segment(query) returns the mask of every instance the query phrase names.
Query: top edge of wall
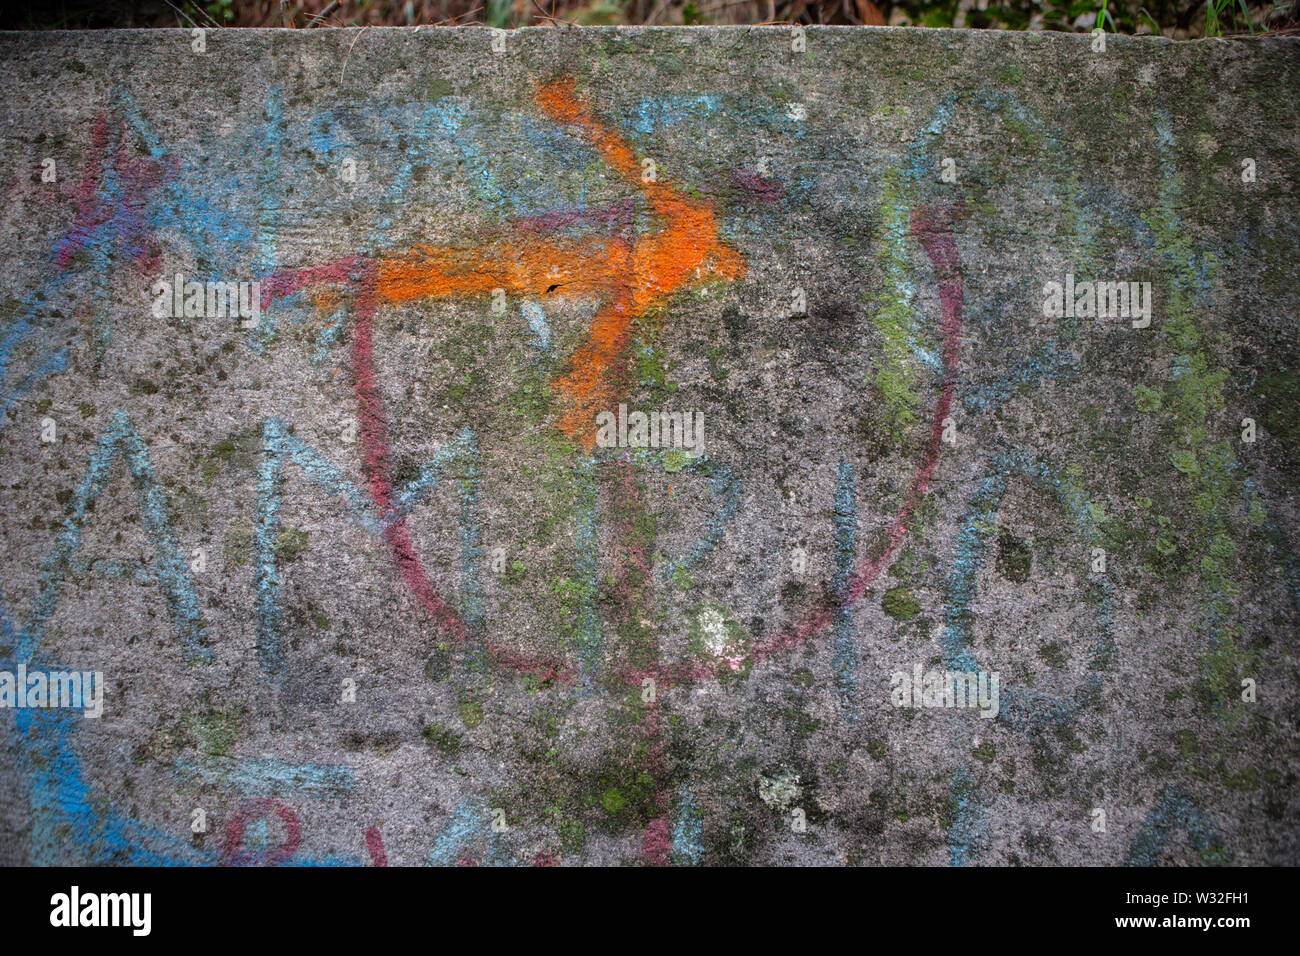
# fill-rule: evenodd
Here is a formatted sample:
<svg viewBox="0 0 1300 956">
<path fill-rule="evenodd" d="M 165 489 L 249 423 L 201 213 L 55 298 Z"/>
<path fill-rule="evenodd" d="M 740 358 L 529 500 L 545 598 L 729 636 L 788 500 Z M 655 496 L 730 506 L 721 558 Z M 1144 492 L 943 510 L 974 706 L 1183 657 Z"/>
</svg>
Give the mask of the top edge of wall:
<svg viewBox="0 0 1300 956">
<path fill-rule="evenodd" d="M 401 26 L 375 25 L 313 28 L 192 26 L 140 28 L 29 30 L 0 30 L 0 36 L 47 37 L 72 36 L 81 38 L 101 35 L 107 37 L 186 34 L 197 28 L 232 35 L 296 35 L 304 37 L 326 36 L 334 33 L 357 34 L 366 31 L 388 34 L 451 34 L 500 30 L 481 23 L 451 26 L 423 25 Z M 809 34 L 866 34 L 921 38 L 971 39 L 978 38 L 1017 39 L 1029 43 L 1071 38 L 1079 42 L 1090 42 L 1092 34 L 1066 31 L 1021 31 L 990 29 L 936 28 L 911 26 L 821 25 L 798 25 Z M 515 27 L 505 31 L 513 35 L 648 34 L 780 33 L 790 31 L 796 24 L 732 25 L 599 25 L 583 26 L 571 25 Z M 1184 46 L 1244 42 L 1281 41 L 1300 42 L 1300 36 L 1250 35 L 1227 37 L 1206 37 L 1184 40 L 1155 35 L 1133 35 L 1106 32 L 1107 42 L 1134 43 L 1160 43 Z"/>
</svg>

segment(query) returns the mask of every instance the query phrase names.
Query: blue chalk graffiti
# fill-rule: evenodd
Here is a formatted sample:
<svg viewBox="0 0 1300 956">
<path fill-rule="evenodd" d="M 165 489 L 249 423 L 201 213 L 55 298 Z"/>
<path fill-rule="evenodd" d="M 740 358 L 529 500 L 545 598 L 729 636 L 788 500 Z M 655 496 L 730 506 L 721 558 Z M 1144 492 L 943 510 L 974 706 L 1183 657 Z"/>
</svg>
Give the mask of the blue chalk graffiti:
<svg viewBox="0 0 1300 956">
<path fill-rule="evenodd" d="M 476 497 L 478 449 L 472 432 L 467 429 L 436 452 L 413 479 L 398 491 L 397 501 L 387 513 L 380 514 L 365 493 L 308 444 L 289 434 L 283 421 L 269 418 L 264 424 L 254 532 L 254 586 L 257 604 L 257 656 L 265 674 L 280 677 L 284 663 L 283 639 L 280 630 L 279 598 L 280 582 L 276 553 L 285 458 L 290 459 L 310 482 L 328 497 L 342 498 L 350 518 L 373 536 L 380 537 L 436 489 L 448 464 L 458 459 L 466 463 L 469 470 L 459 483 L 461 505 L 459 517 L 462 547 L 461 588 L 466 620 L 473 633 L 481 633 L 482 621 Z"/>
<path fill-rule="evenodd" d="M 855 561 L 858 512 L 856 481 L 852 466 L 846 461 L 842 461 L 839 467 L 834 513 L 834 546 L 836 569 L 832 582 L 837 601 L 833 624 L 833 640 L 834 644 L 833 671 L 841 705 L 850 724 L 858 721 L 857 648 L 853 624 L 846 597 L 850 584 Z"/>
</svg>

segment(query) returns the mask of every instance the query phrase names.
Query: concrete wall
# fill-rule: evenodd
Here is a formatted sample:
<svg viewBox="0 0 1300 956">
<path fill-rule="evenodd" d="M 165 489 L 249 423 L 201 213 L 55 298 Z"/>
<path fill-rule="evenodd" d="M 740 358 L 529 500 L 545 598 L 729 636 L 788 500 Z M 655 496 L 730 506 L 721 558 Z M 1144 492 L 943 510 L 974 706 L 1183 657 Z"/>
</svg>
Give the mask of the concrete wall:
<svg viewBox="0 0 1300 956">
<path fill-rule="evenodd" d="M 3 444 L 0 671 L 103 673 L 104 715 L 17 705 L 0 710 L 0 860 L 48 863 L 1297 863 L 1296 827 L 1298 255 L 1297 41 L 1201 42 L 881 29 L 473 30 L 469 29 L 0 34 L 6 274 L 0 345 Z M 595 416 L 620 409 L 702 415 L 702 450 L 602 446 Z M 934 671 L 985 679 L 984 710 L 898 696 L 901 676 Z M 187 282 L 259 282 L 256 318 L 223 316 Z M 1088 282 L 1136 283 L 1134 315 L 1089 312 Z M 181 276 L 180 311 L 157 282 Z"/>
</svg>

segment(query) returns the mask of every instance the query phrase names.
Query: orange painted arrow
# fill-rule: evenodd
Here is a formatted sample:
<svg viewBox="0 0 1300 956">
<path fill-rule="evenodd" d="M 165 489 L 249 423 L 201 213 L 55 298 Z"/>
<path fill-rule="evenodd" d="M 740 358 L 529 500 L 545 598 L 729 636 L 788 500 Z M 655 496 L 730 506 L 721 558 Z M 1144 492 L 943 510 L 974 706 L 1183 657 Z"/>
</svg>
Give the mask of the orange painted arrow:
<svg viewBox="0 0 1300 956">
<path fill-rule="evenodd" d="M 602 295 L 607 303 L 592 320 L 588 341 L 573 353 L 569 370 L 551 385 L 567 406 L 557 426 L 590 452 L 595 440 L 595 414 L 616 405 L 610 369 L 627 348 L 632 322 L 691 282 L 714 277 L 737 280 L 746 273 L 742 258 L 719 238 L 714 211 L 708 203 L 688 197 L 669 185 L 643 181 L 641 166 L 625 143 L 596 120 L 567 78 L 542 86 L 537 95 L 538 106 L 548 115 L 586 139 L 619 175 L 643 190 L 660 225 L 657 231 L 628 240 L 615 237 L 606 239 L 526 241 L 517 238 L 474 249 L 420 246 L 403 255 L 384 258 L 378 263 L 377 292 L 382 301 L 403 302 L 426 297 L 443 298 L 489 294 L 496 288 L 531 297 Z"/>
</svg>

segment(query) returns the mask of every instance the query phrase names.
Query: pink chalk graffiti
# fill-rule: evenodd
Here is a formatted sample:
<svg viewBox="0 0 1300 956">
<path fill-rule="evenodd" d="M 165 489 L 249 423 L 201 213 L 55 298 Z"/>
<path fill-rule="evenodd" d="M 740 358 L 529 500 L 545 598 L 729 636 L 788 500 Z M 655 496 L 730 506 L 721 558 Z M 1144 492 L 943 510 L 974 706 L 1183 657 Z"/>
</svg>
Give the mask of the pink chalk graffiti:
<svg viewBox="0 0 1300 956">
<path fill-rule="evenodd" d="M 267 817 L 273 814 L 279 817 L 287 830 L 284 842 L 268 854 L 264 861 L 264 865 L 279 865 L 291 859 L 301 843 L 301 829 L 296 813 L 288 806 L 271 798 L 261 798 L 244 805 L 228 823 L 225 834 L 225 844 L 223 850 L 222 865 L 248 865 L 253 859 L 245 853 L 242 846 L 247 825 L 250 821 Z"/>
</svg>

